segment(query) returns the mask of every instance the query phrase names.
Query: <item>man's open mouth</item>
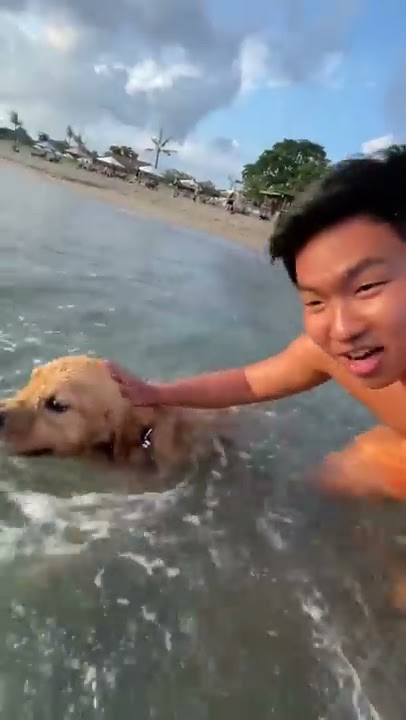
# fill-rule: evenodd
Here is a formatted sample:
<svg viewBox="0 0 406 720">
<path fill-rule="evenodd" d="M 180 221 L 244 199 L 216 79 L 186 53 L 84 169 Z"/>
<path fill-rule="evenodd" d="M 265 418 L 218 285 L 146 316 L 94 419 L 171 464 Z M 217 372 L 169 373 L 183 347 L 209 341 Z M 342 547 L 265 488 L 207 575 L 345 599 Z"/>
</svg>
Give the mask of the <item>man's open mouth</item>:
<svg viewBox="0 0 406 720">
<path fill-rule="evenodd" d="M 381 346 L 376 346 L 374 347 L 367 347 L 356 349 L 346 353 L 342 353 L 342 356 L 346 363 L 351 373 L 359 377 L 367 377 L 376 374 L 379 370 L 381 359 L 385 349 Z"/>
<path fill-rule="evenodd" d="M 379 353 L 382 353 L 384 348 L 381 345 L 376 347 L 359 349 L 343 354 L 349 359 L 355 361 L 363 360 Z"/>
</svg>

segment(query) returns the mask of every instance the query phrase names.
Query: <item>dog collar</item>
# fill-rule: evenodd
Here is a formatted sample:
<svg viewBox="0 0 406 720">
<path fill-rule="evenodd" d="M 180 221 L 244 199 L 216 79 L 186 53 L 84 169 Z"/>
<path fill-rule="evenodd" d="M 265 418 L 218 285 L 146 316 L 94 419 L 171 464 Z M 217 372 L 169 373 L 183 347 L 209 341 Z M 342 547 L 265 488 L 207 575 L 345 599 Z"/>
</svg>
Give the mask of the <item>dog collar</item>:
<svg viewBox="0 0 406 720">
<path fill-rule="evenodd" d="M 149 450 L 152 446 L 153 434 L 153 428 L 149 427 L 144 428 L 141 434 L 139 442 L 141 447 L 145 450 Z M 97 443 L 94 447 L 94 449 L 105 454 L 107 458 L 113 460 L 114 456 L 114 440 L 109 440 L 111 441 Z"/>
<path fill-rule="evenodd" d="M 141 435 L 141 447 L 146 450 L 147 450 L 151 447 L 152 443 L 153 428 L 149 427 L 151 428 L 148 428 L 144 429 Z"/>
</svg>

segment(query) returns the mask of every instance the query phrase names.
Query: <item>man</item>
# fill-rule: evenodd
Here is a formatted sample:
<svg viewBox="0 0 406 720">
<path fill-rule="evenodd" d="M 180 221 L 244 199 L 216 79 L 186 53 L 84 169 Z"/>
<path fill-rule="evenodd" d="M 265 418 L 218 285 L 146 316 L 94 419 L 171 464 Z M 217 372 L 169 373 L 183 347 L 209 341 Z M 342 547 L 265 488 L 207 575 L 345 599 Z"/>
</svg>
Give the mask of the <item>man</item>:
<svg viewBox="0 0 406 720">
<path fill-rule="evenodd" d="M 282 219 L 270 241 L 271 261 L 281 259 L 301 299 L 303 308 L 304 332 L 281 353 L 242 368 L 234 368 L 159 385 L 150 385 L 134 378 L 113 364 L 110 369 L 126 395 L 136 404 L 176 405 L 200 408 L 218 408 L 277 399 L 312 389 L 333 378 L 366 407 L 391 430 L 406 437 L 406 157 L 401 155 L 380 159 L 354 159 L 338 164 L 314 187 L 296 201 Z"/>
</svg>

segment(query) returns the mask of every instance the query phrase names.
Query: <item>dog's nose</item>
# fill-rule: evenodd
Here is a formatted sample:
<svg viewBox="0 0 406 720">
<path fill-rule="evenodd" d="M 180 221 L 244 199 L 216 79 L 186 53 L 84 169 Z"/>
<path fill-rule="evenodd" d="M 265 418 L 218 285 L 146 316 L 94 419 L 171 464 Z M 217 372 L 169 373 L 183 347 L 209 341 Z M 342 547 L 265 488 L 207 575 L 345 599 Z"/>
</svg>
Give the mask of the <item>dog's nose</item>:
<svg viewBox="0 0 406 720">
<path fill-rule="evenodd" d="M 0 429 L 2 429 L 4 427 L 6 419 L 6 412 L 4 409 L 0 408 Z"/>
</svg>

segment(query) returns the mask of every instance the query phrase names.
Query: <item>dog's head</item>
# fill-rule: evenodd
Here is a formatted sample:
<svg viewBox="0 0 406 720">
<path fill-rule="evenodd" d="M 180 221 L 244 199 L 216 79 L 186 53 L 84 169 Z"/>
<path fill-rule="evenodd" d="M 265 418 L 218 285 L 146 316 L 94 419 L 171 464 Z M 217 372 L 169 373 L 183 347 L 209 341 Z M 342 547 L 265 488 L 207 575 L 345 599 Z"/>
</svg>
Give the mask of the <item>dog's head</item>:
<svg viewBox="0 0 406 720">
<path fill-rule="evenodd" d="M 102 361 L 82 356 L 73 356 L 57 359 L 44 366 L 34 369 L 28 384 L 13 397 L 0 403 L 0 437 L 12 453 L 20 455 L 50 455 L 70 457 L 89 455 L 108 455 L 112 460 L 135 462 L 146 458 L 152 448 L 157 461 L 170 462 L 182 455 L 190 444 L 184 421 L 178 411 L 159 408 L 135 408 L 123 397 Z"/>
</svg>

